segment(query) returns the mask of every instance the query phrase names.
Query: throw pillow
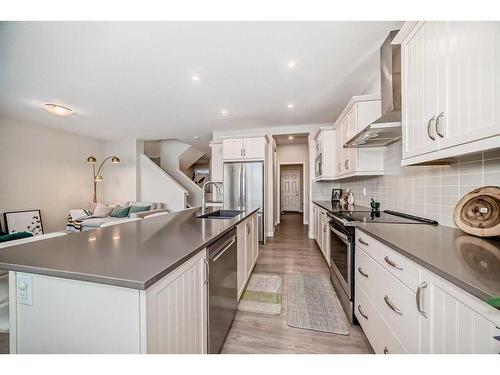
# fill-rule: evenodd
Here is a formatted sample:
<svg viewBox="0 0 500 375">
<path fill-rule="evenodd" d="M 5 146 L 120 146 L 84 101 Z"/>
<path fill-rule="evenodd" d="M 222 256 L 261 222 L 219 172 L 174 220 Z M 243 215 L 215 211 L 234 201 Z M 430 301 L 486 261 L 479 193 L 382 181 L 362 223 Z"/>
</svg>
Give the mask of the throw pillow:
<svg viewBox="0 0 500 375">
<path fill-rule="evenodd" d="M 149 211 L 151 206 L 131 206 L 129 212 L 129 217 L 130 215 L 131 214 L 140 212 Z"/>
<path fill-rule="evenodd" d="M 29 232 L 13 232 L 15 233 L 8 234 L 1 236 L 0 237 L 0 242 L 4 242 L 14 240 L 31 237 L 33 237 L 33 234 Z"/>
<path fill-rule="evenodd" d="M 110 214 L 114 208 L 114 206 L 107 206 L 103 204 L 100 203 L 99 202 L 94 210 L 94 211 L 92 216 L 96 218 L 103 218 L 109 216 L 110 216 Z"/>
<path fill-rule="evenodd" d="M 120 218 L 124 218 L 128 216 L 129 215 L 129 211 L 131 207 L 128 207 L 116 206 L 111 212 L 110 216 L 113 217 Z"/>
</svg>

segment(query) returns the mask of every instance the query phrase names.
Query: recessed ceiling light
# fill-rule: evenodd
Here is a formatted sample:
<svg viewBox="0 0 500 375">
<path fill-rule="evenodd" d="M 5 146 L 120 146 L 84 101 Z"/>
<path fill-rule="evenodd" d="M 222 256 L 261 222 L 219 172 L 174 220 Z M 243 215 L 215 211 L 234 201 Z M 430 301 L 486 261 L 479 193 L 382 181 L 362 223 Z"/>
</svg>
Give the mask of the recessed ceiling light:
<svg viewBox="0 0 500 375">
<path fill-rule="evenodd" d="M 294 68 L 296 66 L 296 62 L 294 61 L 289 61 L 287 65 L 288 65 L 289 68 Z"/>
<path fill-rule="evenodd" d="M 194 75 L 191 77 L 193 81 L 199 81 L 200 80 L 199 76 Z"/>
<path fill-rule="evenodd" d="M 294 138 L 294 136 L 288 136 L 289 141 L 290 140 L 293 140 Z"/>
<path fill-rule="evenodd" d="M 196 140 L 200 139 L 199 138 L 199 136 L 194 136 L 193 138 Z"/>
<path fill-rule="evenodd" d="M 47 103 L 43 105 L 45 109 L 52 114 L 61 117 L 65 117 L 69 116 L 73 114 L 73 110 L 67 107 L 51 103 Z"/>
<path fill-rule="evenodd" d="M 220 113 L 223 115 L 227 115 L 228 113 L 228 111 L 224 109 L 223 110 L 222 109 Z"/>
<path fill-rule="evenodd" d="M 292 103 L 291 103 L 287 105 L 287 108 L 292 109 L 296 106 Z"/>
</svg>

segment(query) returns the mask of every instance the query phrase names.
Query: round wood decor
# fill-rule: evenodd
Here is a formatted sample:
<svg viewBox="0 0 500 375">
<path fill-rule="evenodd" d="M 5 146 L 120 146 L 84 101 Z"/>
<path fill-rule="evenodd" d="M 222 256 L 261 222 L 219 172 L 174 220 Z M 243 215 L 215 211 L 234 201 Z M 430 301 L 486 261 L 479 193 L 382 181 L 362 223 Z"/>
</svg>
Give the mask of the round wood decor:
<svg viewBox="0 0 500 375">
<path fill-rule="evenodd" d="M 479 188 L 468 193 L 458 202 L 454 210 L 454 220 L 456 225 L 465 232 L 476 236 L 485 237 L 500 236 L 500 188 L 496 186 L 488 186 Z"/>
</svg>

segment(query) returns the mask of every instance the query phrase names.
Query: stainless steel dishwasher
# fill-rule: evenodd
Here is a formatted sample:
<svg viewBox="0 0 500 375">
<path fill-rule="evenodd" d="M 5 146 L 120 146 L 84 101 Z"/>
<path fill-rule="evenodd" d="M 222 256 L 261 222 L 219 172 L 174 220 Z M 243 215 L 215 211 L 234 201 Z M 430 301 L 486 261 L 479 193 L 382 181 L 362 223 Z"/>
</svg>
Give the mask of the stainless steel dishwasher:
<svg viewBox="0 0 500 375">
<path fill-rule="evenodd" d="M 208 248 L 209 286 L 209 307 L 208 311 L 209 325 L 209 353 L 219 353 L 232 323 L 237 309 L 237 248 L 236 229 L 232 231 L 218 240 Z"/>
</svg>

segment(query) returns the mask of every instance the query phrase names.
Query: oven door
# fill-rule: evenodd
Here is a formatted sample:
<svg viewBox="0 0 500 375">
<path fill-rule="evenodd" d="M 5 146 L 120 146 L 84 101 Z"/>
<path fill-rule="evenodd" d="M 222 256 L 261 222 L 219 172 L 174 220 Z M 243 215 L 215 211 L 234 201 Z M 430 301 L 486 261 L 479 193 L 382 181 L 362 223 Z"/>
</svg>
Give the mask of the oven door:
<svg viewBox="0 0 500 375">
<path fill-rule="evenodd" d="M 332 271 L 340 283 L 350 301 L 352 296 L 351 289 L 351 244 L 347 235 L 330 225 L 331 263 L 331 273 Z"/>
</svg>

